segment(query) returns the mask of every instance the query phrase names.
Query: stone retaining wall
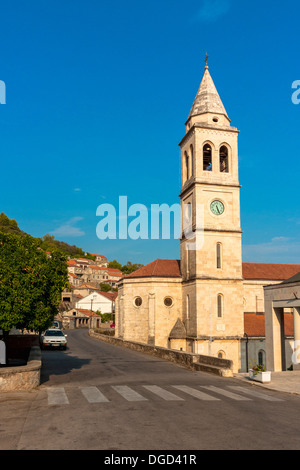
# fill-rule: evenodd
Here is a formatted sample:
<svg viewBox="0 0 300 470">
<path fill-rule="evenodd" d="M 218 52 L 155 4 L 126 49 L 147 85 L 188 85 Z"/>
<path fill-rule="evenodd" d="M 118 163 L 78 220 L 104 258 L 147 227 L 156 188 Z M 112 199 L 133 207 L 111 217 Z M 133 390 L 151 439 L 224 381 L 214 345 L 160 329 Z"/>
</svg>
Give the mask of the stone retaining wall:
<svg viewBox="0 0 300 470">
<path fill-rule="evenodd" d="M 119 338 L 112 337 L 104 334 L 101 334 L 94 330 L 89 330 L 89 335 L 95 338 L 120 346 L 145 353 L 182 365 L 191 369 L 201 371 L 213 373 L 223 377 L 233 377 L 233 362 L 230 360 L 222 359 L 215 357 L 189 353 L 181 351 L 164 348 L 163 347 L 153 346 L 137 342 L 125 341 Z"/>
<path fill-rule="evenodd" d="M 6 367 L 0 368 L 0 392 L 15 391 L 26 391 L 34 389 L 40 385 L 40 375 L 42 362 L 41 359 L 41 351 L 39 346 L 32 346 L 29 355 L 28 360 L 26 365 L 20 366 L 10 367 Z"/>
</svg>

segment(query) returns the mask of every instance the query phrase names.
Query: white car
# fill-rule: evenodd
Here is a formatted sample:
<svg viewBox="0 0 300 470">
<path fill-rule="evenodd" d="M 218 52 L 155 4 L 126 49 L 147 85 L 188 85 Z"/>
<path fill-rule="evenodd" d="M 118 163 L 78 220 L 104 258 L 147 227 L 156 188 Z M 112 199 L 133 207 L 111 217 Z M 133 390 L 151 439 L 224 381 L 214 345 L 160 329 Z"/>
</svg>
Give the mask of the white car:
<svg viewBox="0 0 300 470">
<path fill-rule="evenodd" d="M 56 328 L 50 328 L 44 332 L 41 336 L 41 345 L 43 350 L 47 347 L 56 347 L 61 348 L 65 350 L 67 345 L 67 338 L 66 340 L 67 335 L 64 335 L 64 334 L 60 329 Z"/>
</svg>

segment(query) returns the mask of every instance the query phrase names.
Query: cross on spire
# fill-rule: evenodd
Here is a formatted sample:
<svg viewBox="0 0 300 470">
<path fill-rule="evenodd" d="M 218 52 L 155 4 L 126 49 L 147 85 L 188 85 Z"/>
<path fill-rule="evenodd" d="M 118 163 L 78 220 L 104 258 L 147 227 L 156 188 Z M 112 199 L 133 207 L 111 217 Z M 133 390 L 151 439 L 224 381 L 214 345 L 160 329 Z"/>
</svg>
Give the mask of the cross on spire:
<svg viewBox="0 0 300 470">
<path fill-rule="evenodd" d="M 208 59 L 209 57 L 207 53 L 206 54 L 205 60 L 206 66 L 208 66 L 207 61 L 208 63 Z"/>
</svg>

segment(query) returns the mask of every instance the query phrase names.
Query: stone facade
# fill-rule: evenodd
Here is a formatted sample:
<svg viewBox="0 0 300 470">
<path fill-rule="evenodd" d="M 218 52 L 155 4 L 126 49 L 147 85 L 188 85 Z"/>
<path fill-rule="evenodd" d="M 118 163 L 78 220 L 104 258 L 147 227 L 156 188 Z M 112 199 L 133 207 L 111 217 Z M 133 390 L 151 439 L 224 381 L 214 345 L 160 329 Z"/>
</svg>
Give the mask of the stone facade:
<svg viewBox="0 0 300 470">
<path fill-rule="evenodd" d="M 176 268 L 175 260 L 158 260 L 119 281 L 119 293 L 116 308 L 116 336 L 125 340 L 157 345 L 163 347 L 232 360 L 234 372 L 247 369 L 246 355 L 244 313 L 264 313 L 264 285 L 275 284 L 300 271 L 300 265 L 263 265 L 242 262 L 242 233 L 240 219 L 240 189 L 238 165 L 238 129 L 233 127 L 206 66 L 200 86 L 186 123 L 186 133 L 180 143 L 181 155 L 181 214 L 180 269 Z M 253 346 L 254 354 L 262 351 Z"/>
</svg>

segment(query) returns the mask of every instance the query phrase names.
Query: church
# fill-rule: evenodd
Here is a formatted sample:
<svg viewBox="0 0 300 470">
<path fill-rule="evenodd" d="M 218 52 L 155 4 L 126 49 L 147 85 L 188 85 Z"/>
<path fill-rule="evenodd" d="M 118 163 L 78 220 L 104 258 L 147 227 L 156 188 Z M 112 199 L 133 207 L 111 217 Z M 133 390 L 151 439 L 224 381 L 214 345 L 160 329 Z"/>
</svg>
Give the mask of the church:
<svg viewBox="0 0 300 470">
<path fill-rule="evenodd" d="M 290 278 L 300 271 L 300 265 L 286 264 L 242 263 L 242 233 L 240 219 L 240 189 L 238 161 L 238 129 L 232 125 L 206 64 L 201 83 L 185 124 L 185 134 L 180 143 L 181 155 L 181 204 L 182 228 L 180 242 L 180 260 L 157 259 L 120 280 L 115 319 L 115 336 L 121 339 L 199 354 L 208 355 L 232 360 L 235 372 L 247 371 L 251 362 L 265 363 L 264 298 L 264 286 L 277 284 Z M 292 311 L 285 309 L 286 325 L 291 323 Z M 291 343 L 293 332 L 291 327 L 286 333 L 286 341 Z"/>
</svg>

